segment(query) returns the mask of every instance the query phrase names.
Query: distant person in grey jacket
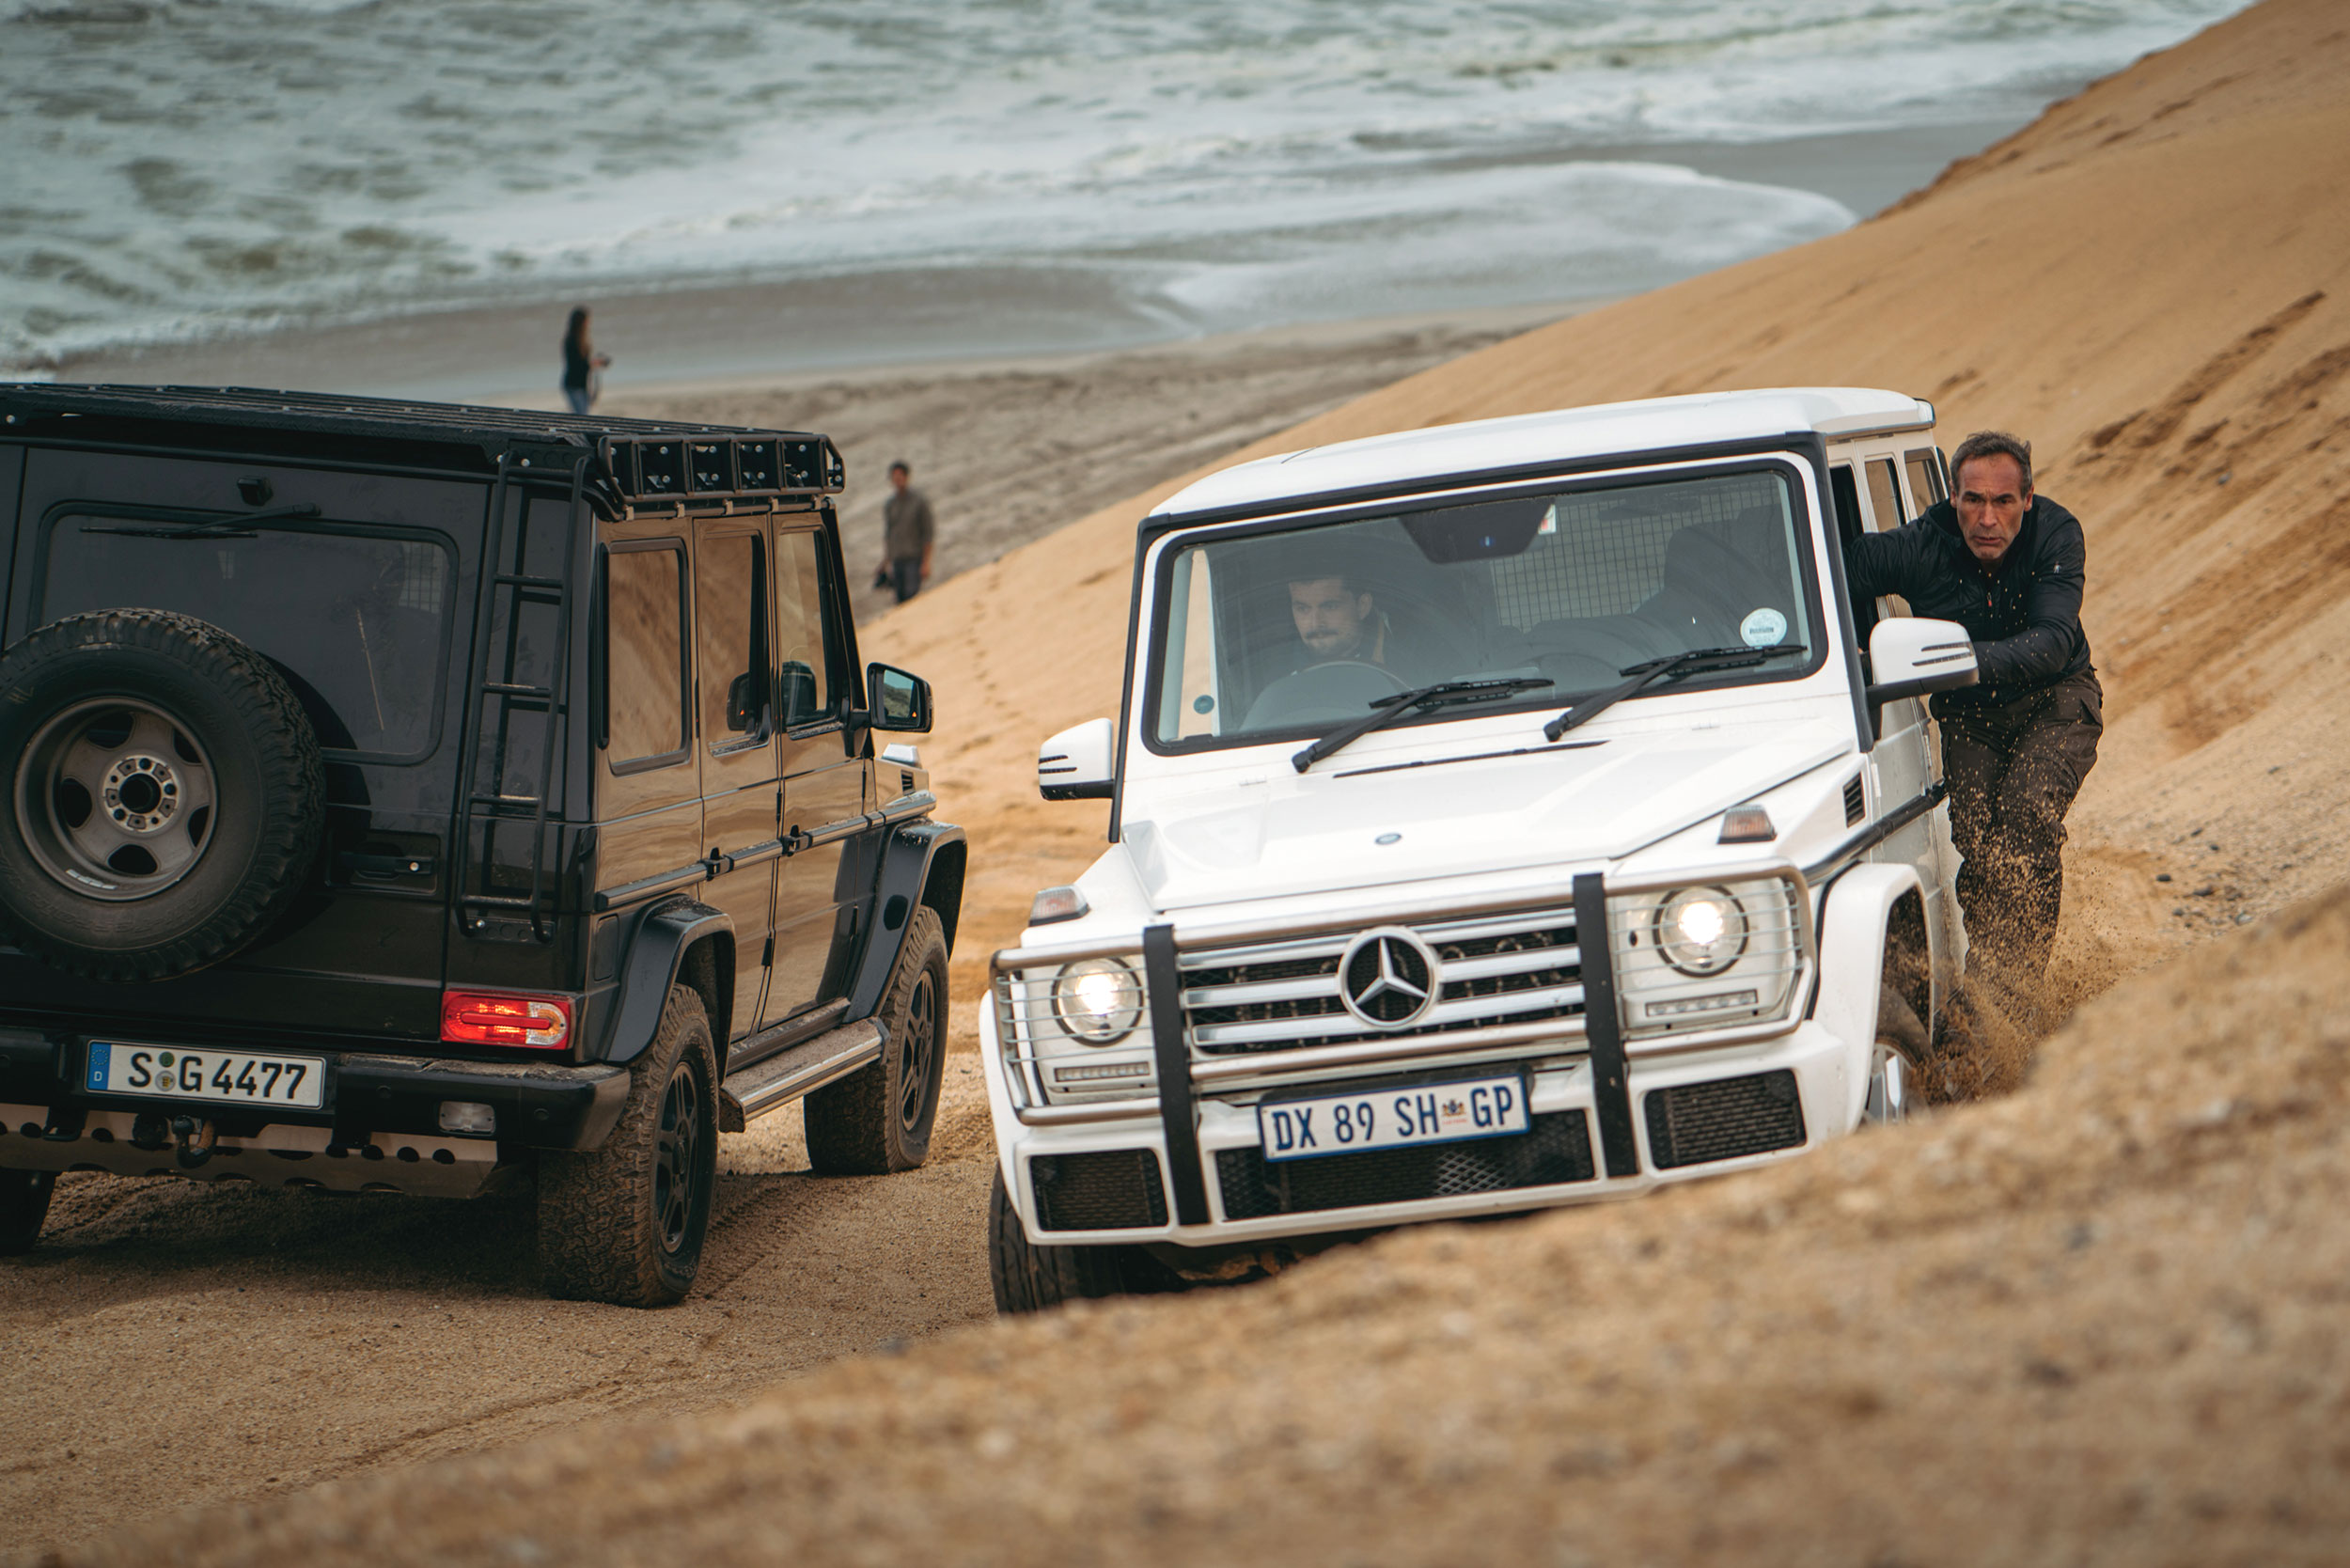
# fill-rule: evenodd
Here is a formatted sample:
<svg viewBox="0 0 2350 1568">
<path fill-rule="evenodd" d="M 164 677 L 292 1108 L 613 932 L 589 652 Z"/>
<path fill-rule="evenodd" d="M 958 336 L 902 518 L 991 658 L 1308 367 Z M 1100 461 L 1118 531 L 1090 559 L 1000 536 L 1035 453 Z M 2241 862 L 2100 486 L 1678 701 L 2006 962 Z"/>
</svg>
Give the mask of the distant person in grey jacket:
<svg viewBox="0 0 2350 1568">
<path fill-rule="evenodd" d="M 572 310 L 562 345 L 564 367 L 560 385 L 572 413 L 583 416 L 588 412 L 598 392 L 596 372 L 611 363 L 610 357 L 593 351 L 588 329 L 590 312 L 584 306 Z"/>
<path fill-rule="evenodd" d="M 885 559 L 875 577 L 875 585 L 892 587 L 900 604 L 915 597 L 931 572 L 935 526 L 931 505 L 923 494 L 910 486 L 910 466 L 901 460 L 889 466 L 888 477 L 893 492 L 884 504 Z"/>
<path fill-rule="evenodd" d="M 1847 574 L 1856 599 L 1902 594 L 1917 615 L 1959 621 L 1969 633 L 1980 671 L 1978 685 L 1936 694 L 1930 702 L 1941 730 L 1953 840 L 1965 862 L 1956 883 L 1970 942 L 1970 969 L 1986 969 L 2012 993 L 2035 991 L 2050 954 L 2061 902 L 2064 818 L 2096 758 L 2102 732 L 2102 693 L 2079 618 L 2085 584 L 2085 541 L 2080 523 L 2061 506 L 2034 493 L 2029 445 L 2001 431 L 1967 436 L 1952 458 L 1953 495 L 1901 527 L 1856 538 L 1846 547 Z"/>
</svg>

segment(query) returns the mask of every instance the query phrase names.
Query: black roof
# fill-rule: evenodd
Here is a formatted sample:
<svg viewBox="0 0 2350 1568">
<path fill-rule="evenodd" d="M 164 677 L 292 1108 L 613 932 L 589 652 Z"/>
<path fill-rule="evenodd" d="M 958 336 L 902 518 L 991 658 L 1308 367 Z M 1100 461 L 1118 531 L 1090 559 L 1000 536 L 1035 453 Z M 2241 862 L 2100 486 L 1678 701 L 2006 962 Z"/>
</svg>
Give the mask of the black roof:
<svg viewBox="0 0 2350 1568">
<path fill-rule="evenodd" d="M 0 383 L 0 439 L 18 432 L 9 426 L 55 428 L 57 420 L 94 418 L 110 429 L 96 439 L 110 439 L 113 427 L 164 424 L 295 434 L 314 438 L 346 438 L 468 449 L 492 466 L 514 448 L 580 447 L 603 460 L 592 471 L 632 499 L 671 499 L 688 494 L 834 494 L 843 487 L 846 474 L 837 447 L 826 436 L 807 432 L 258 388 Z M 666 463 L 675 448 L 674 486 Z"/>
</svg>

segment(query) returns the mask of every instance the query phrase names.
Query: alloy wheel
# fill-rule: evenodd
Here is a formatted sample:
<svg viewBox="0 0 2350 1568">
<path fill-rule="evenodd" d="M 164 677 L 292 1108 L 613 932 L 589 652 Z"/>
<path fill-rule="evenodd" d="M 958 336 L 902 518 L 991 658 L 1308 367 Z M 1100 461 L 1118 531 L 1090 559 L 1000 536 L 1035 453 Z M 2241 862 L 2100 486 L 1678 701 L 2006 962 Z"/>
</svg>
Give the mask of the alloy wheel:
<svg viewBox="0 0 2350 1568">
<path fill-rule="evenodd" d="M 691 1061 L 681 1061 L 673 1072 L 664 1094 L 655 1145 L 652 1202 L 660 1243 L 665 1252 L 675 1254 L 687 1243 L 698 1174 L 697 1158 L 703 1133 L 698 1076 Z"/>
<path fill-rule="evenodd" d="M 936 1068 L 938 1022 L 937 993 L 932 975 L 926 967 L 916 978 L 905 1007 L 903 1038 L 896 1044 L 900 1055 L 898 1112 L 901 1126 L 910 1132 L 919 1126 L 926 1106 L 931 1077 Z"/>
</svg>

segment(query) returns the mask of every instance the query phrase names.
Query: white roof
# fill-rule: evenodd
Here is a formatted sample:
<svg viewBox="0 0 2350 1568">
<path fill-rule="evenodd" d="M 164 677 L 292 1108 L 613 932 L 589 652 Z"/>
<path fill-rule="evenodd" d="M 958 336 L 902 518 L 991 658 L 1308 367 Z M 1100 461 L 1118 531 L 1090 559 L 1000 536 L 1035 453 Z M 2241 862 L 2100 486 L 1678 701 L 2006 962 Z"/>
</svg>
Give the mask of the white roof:
<svg viewBox="0 0 2350 1568">
<path fill-rule="evenodd" d="M 1932 426 L 1933 405 L 1902 394 L 1868 388 L 1809 387 L 1720 392 L 1613 403 L 1447 425 L 1339 443 L 1249 462 L 1210 476 L 1160 503 L 1153 516 L 1216 510 L 1445 476 L 1679 447 L 1770 438 L 1805 431 L 1834 437 Z"/>
</svg>

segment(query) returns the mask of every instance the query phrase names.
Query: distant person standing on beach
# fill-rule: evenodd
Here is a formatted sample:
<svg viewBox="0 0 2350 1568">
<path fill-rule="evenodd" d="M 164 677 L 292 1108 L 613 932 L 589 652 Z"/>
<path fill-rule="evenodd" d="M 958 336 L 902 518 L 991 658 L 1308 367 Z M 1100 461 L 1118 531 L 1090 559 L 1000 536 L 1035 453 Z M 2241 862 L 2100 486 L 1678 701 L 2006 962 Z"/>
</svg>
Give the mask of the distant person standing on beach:
<svg viewBox="0 0 2350 1568">
<path fill-rule="evenodd" d="M 887 472 L 893 494 L 884 502 L 885 562 L 876 575 L 876 586 L 892 586 L 900 604 L 916 596 L 930 573 L 935 529 L 931 505 L 923 494 L 910 487 L 910 466 L 902 460 L 892 464 Z"/>
<path fill-rule="evenodd" d="M 1953 839 L 1965 863 L 1955 882 L 1970 944 L 1969 970 L 1985 970 L 2010 996 L 2029 999 L 2038 987 L 2050 953 L 2061 903 L 2064 819 L 2096 757 L 2102 731 L 2102 694 L 2080 619 L 2085 580 L 2083 527 L 2068 510 L 2034 492 L 2029 445 L 2003 432 L 1984 431 L 1961 442 L 1951 463 L 1954 496 L 1897 529 L 1857 537 L 1845 547 L 1848 574 L 1855 598 L 1903 594 L 1917 615 L 1960 621 L 1972 638 L 1981 683 L 1935 696 L 1930 706 L 1940 722 Z"/>
<path fill-rule="evenodd" d="M 585 306 L 572 310 L 562 346 L 564 365 L 561 386 L 572 413 L 585 416 L 589 410 L 597 394 L 595 372 L 611 363 L 610 356 L 594 353 L 589 335 L 589 310 Z"/>
</svg>

